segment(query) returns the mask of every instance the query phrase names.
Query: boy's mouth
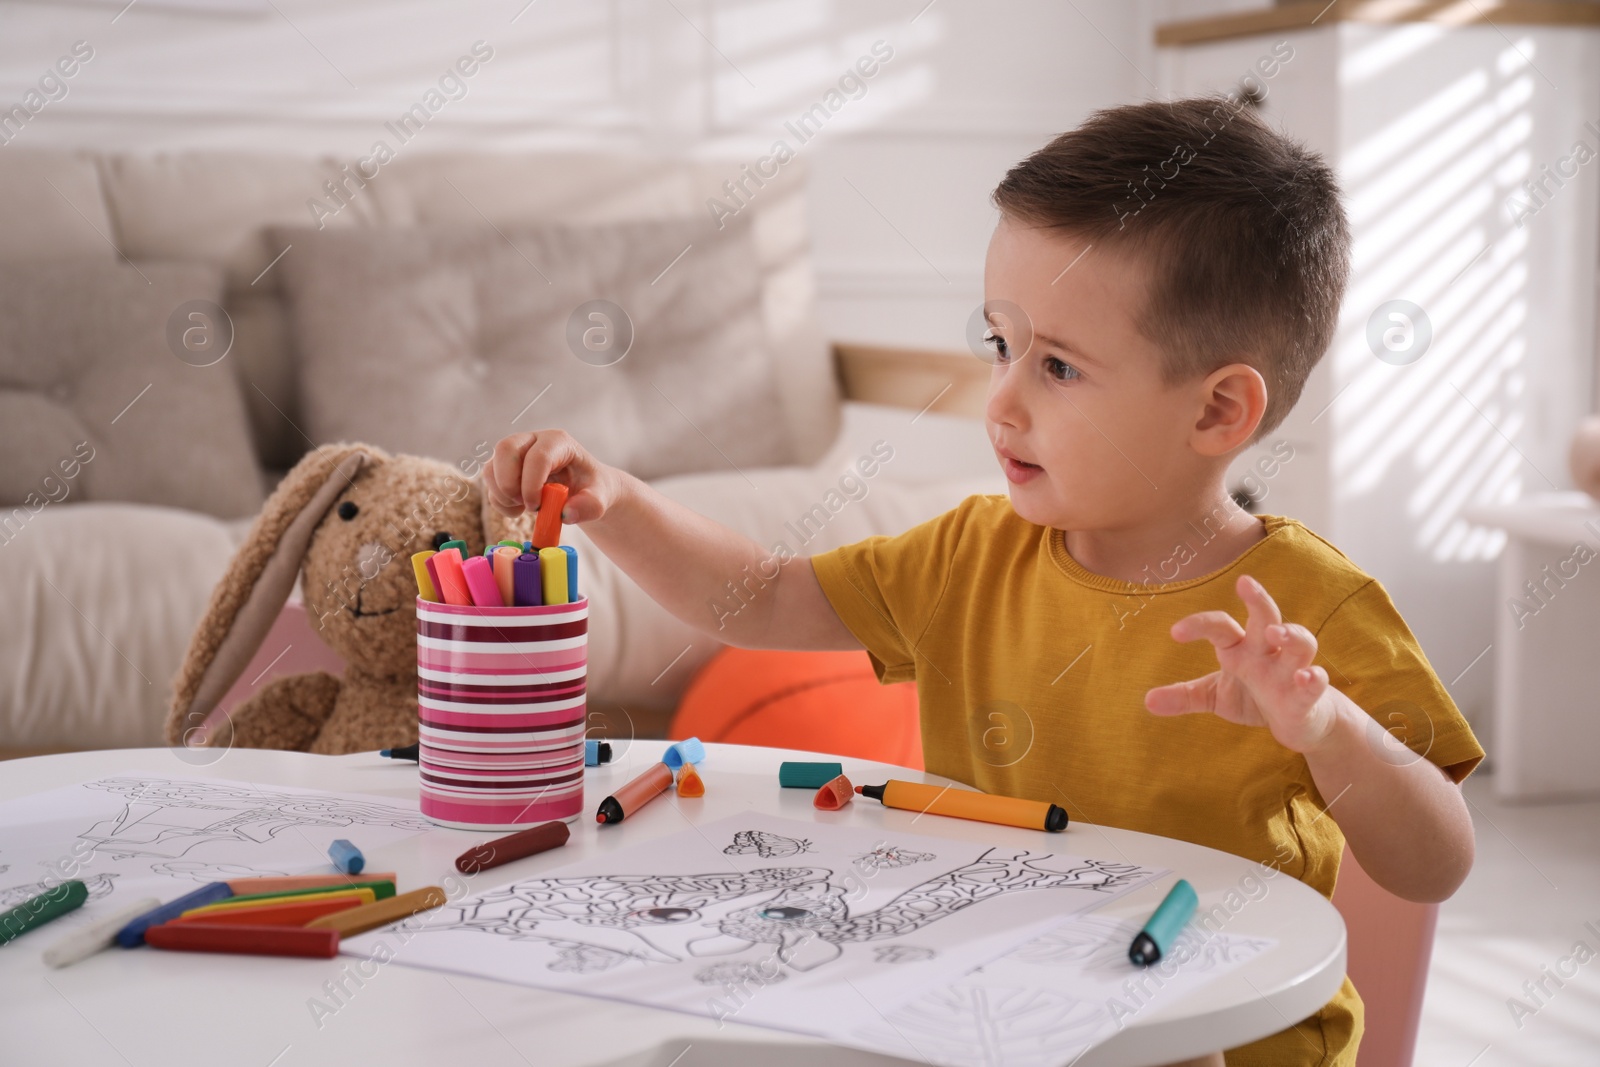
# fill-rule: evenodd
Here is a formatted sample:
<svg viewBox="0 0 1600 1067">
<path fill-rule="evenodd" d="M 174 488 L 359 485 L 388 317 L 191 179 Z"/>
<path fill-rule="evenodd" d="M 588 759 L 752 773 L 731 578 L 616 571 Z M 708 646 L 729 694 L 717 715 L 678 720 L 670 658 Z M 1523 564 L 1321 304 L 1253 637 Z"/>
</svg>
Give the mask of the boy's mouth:
<svg viewBox="0 0 1600 1067">
<path fill-rule="evenodd" d="M 1036 464 L 1025 461 L 1016 456 L 1006 449 L 997 447 L 996 451 L 1002 462 L 1003 469 L 1008 479 L 1015 484 L 1020 484 L 1030 480 L 1042 472 L 1042 467 Z"/>
</svg>

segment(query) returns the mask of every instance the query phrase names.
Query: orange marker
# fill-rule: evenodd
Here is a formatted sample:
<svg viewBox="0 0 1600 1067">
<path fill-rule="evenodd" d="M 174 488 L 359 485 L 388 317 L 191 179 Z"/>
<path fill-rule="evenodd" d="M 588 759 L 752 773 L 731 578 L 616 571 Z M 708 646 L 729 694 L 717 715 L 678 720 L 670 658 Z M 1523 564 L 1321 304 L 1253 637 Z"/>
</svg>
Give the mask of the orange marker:
<svg viewBox="0 0 1600 1067">
<path fill-rule="evenodd" d="M 459 549 L 454 547 L 438 551 L 431 559 L 439 580 L 439 592 L 445 603 L 458 606 L 472 606 L 472 600 L 462 569 L 463 558 Z"/>
<path fill-rule="evenodd" d="M 513 573 L 514 563 L 522 551 L 520 546 L 514 547 L 501 546 L 495 549 L 493 555 L 493 572 L 504 606 L 515 606 Z"/>
<path fill-rule="evenodd" d="M 541 488 L 540 499 L 533 537 L 533 545 L 537 549 L 559 546 L 562 520 L 561 511 L 565 504 L 568 496 L 568 487 L 560 483 L 547 483 Z"/>
<path fill-rule="evenodd" d="M 1067 828 L 1069 815 L 1064 808 L 1050 803 L 986 794 L 974 791 L 891 779 L 882 786 L 856 786 L 854 792 L 881 801 L 884 806 L 1018 827 L 1058 832 Z"/>
<path fill-rule="evenodd" d="M 843 773 L 826 783 L 818 789 L 813 801 L 814 807 L 820 810 L 838 810 L 850 803 L 854 796 L 853 787 L 848 778 Z"/>
<path fill-rule="evenodd" d="M 331 891 L 343 888 L 355 888 L 368 882 L 383 881 L 395 882 L 397 877 L 394 873 L 364 873 L 358 877 L 332 873 L 294 876 L 270 876 L 230 879 L 227 883 L 236 896 L 257 895 L 311 889 L 325 889 Z"/>
<path fill-rule="evenodd" d="M 694 798 L 703 797 L 705 793 L 705 785 L 692 764 L 684 763 L 678 773 L 677 782 L 677 792 L 679 796 Z"/>
<path fill-rule="evenodd" d="M 664 763 L 657 763 L 619 789 L 600 804 L 597 814 L 597 821 L 603 824 L 619 822 L 673 785 L 673 770 Z"/>
</svg>

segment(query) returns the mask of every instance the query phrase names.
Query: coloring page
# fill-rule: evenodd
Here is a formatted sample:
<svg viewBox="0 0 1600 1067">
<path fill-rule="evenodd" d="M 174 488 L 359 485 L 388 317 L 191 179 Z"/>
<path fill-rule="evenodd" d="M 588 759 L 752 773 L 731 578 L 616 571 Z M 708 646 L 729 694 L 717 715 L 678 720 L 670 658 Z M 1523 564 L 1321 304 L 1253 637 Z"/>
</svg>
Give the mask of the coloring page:
<svg viewBox="0 0 1600 1067">
<path fill-rule="evenodd" d="M 1064 838 L 1040 832 L 1036 849 L 984 845 L 843 825 L 798 822 L 750 812 L 584 861 L 460 900 L 395 927 L 348 941 L 340 947 L 347 953 L 832 1037 L 866 1026 L 922 988 L 947 985 L 1068 915 L 1099 906 L 1165 873 L 1125 863 L 1080 858 L 1055 851 Z"/>
<path fill-rule="evenodd" d="M 1173 1003 L 1277 944 L 1274 939 L 1210 932 L 1190 922 L 1161 961 L 1148 967 L 1135 966 L 1128 958 L 1128 948 L 1141 927 L 1135 921 L 1080 914 L 1031 939 L 955 983 L 922 993 L 839 1043 L 938 1065 L 998 1067 L 1061 1067 L 1119 1031 L 1140 1013 Z"/>
<path fill-rule="evenodd" d="M 0 908 L 13 906 L 70 878 L 85 881 L 90 895 L 81 912 L 90 917 L 146 895 L 171 900 L 213 881 L 333 870 L 326 850 L 333 839 L 348 838 L 373 849 L 431 828 L 413 807 L 375 798 L 214 779 L 177 779 L 134 772 L 0 802 Z"/>
</svg>

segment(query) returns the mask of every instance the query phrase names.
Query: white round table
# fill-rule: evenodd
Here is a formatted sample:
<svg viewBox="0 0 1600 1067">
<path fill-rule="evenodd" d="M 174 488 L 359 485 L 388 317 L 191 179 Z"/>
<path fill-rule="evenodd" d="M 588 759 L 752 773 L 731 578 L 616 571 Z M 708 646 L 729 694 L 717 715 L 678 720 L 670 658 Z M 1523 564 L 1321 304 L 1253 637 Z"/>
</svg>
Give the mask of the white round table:
<svg viewBox="0 0 1600 1067">
<path fill-rule="evenodd" d="M 409 967 L 386 966 L 365 983 L 351 973 L 349 956 L 326 961 L 112 950 L 60 971 L 44 967 L 40 952 L 69 928 L 65 918 L 0 948 L 0 1061 L 18 1064 L 297 1067 L 301 1065 L 585 1065 L 589 1067 L 692 1067 L 821 1064 L 837 1067 L 887 1067 L 907 1061 L 828 1046 L 822 1042 L 741 1024 Z M 1345 929 L 1339 913 L 1318 892 L 1282 874 L 1229 918 L 1225 932 L 1276 938 L 1279 944 L 1175 1005 L 1136 1014 L 1126 1028 L 1076 1061 L 1079 1067 L 1132 1067 L 1164 1063 L 1247 1042 L 1299 1021 L 1330 1000 L 1345 975 Z M 751 810 L 804 821 L 813 820 L 812 790 L 778 788 L 777 769 L 782 760 L 838 760 L 856 785 L 890 778 L 945 783 L 934 775 L 869 761 L 774 749 L 708 744 L 705 798 L 683 801 L 670 793 L 604 832 L 586 816 L 576 821 L 568 846 L 481 873 L 470 884 L 485 889 L 623 846 Z M 232 750 L 202 766 L 192 752 L 154 749 L 76 753 L 0 762 L 0 800 L 137 769 L 179 777 L 217 778 L 417 800 L 417 766 L 368 754 L 334 757 L 256 750 Z M 1189 843 L 1121 830 L 1075 824 L 1048 841 L 1062 852 L 1173 869 L 1175 874 L 1113 901 L 1098 913 L 1143 921 L 1179 874 L 1196 887 L 1202 911 L 1251 885 L 1261 869 L 1245 859 Z M 398 872 L 401 891 L 443 882 L 462 850 L 495 836 L 438 828 L 367 854 L 368 869 Z M 1041 833 L 938 817 L 922 818 L 858 798 L 851 817 L 883 829 L 1038 849 Z M 625 745 L 618 763 L 587 771 L 586 810 L 661 755 L 666 742 L 638 740 Z M 329 981 L 345 989 L 337 1014 L 312 1014 L 312 998 L 326 998 Z M 5 826 L 0 825 L 0 863 L 4 863 Z"/>
</svg>

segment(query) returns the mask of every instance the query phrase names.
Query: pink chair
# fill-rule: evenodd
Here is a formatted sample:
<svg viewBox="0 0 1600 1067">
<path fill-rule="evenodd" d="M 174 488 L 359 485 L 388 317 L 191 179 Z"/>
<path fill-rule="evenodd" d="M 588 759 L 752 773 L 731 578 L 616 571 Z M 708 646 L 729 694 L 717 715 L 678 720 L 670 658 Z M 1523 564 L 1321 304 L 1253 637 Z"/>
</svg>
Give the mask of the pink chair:
<svg viewBox="0 0 1600 1067">
<path fill-rule="evenodd" d="M 1365 1031 L 1361 1041 L 1359 1057 L 1362 1067 L 1409 1067 L 1413 1062 L 1439 906 L 1405 901 L 1377 886 L 1346 848 L 1332 901 L 1344 918 L 1348 933 L 1348 973 L 1365 1004 Z"/>
<path fill-rule="evenodd" d="M 300 602 L 291 600 L 283 607 L 252 660 L 206 719 L 207 728 L 219 721 L 225 713 L 257 692 L 274 677 L 322 670 L 341 676 L 346 665 L 341 657 L 322 641 Z"/>
</svg>

